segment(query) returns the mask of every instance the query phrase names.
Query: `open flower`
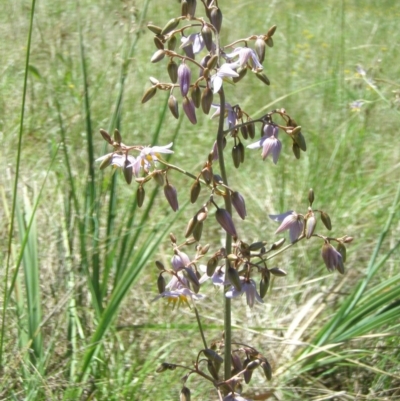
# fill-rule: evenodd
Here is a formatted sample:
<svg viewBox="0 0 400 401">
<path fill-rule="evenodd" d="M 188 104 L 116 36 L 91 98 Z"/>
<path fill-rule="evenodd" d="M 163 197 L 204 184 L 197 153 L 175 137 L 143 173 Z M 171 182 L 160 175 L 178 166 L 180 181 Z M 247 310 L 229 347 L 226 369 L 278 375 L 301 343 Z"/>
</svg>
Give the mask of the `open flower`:
<svg viewBox="0 0 400 401">
<path fill-rule="evenodd" d="M 237 117 L 236 113 L 232 107 L 229 103 L 225 103 L 225 116 L 226 116 L 229 129 L 235 126 L 237 121 Z M 220 105 L 216 104 L 212 104 L 211 108 L 212 107 L 217 109 L 215 112 L 211 117 L 212 118 L 218 117 L 220 114 Z"/>
<path fill-rule="evenodd" d="M 281 223 L 281 224 L 276 231 L 275 234 L 277 234 L 286 230 L 290 230 L 289 231 L 290 240 L 292 243 L 296 241 L 303 231 L 303 224 L 302 217 L 293 211 L 289 211 L 279 215 L 268 215 L 273 220 Z"/>
<path fill-rule="evenodd" d="M 245 292 L 246 296 L 247 306 L 253 307 L 256 300 L 259 303 L 263 303 L 263 301 L 259 294 L 258 294 L 254 280 L 241 277 L 240 279 L 241 283 L 241 290 L 239 291 L 234 287 L 232 285 L 231 289 L 226 292 L 225 295 L 228 298 L 234 298 L 244 294 Z"/>
<path fill-rule="evenodd" d="M 191 50 L 194 55 L 200 53 L 202 49 L 203 49 L 205 45 L 204 40 L 201 34 L 197 33 L 192 33 L 186 37 L 182 37 L 181 40 L 181 44 L 180 48 L 187 50 L 191 48 Z"/>
<path fill-rule="evenodd" d="M 237 66 L 237 65 L 233 63 L 225 63 L 217 70 L 216 74 L 215 74 L 211 76 L 211 80 L 213 88 L 213 92 L 214 94 L 218 92 L 222 86 L 224 78 L 230 78 L 239 77 L 239 74 L 233 69 L 238 67 Z"/>
<path fill-rule="evenodd" d="M 274 133 L 273 135 L 269 136 L 264 136 L 258 141 L 254 143 L 247 146 L 247 148 L 252 149 L 257 149 L 262 147 L 262 157 L 264 161 L 271 154 L 273 162 L 276 165 L 281 151 L 282 145 L 280 141 Z"/>
<path fill-rule="evenodd" d="M 337 251 L 329 242 L 325 242 L 322 248 L 321 253 L 323 259 L 326 266 L 329 271 L 337 270 L 342 274 L 344 274 L 344 271 L 343 258 L 340 252 Z"/>
<path fill-rule="evenodd" d="M 253 49 L 246 47 L 239 47 L 234 49 L 234 51 L 225 56 L 230 59 L 234 59 L 238 57 L 237 66 L 243 68 L 247 66 L 251 68 L 253 72 L 260 72 L 264 69 L 258 58 L 257 53 Z"/>
</svg>

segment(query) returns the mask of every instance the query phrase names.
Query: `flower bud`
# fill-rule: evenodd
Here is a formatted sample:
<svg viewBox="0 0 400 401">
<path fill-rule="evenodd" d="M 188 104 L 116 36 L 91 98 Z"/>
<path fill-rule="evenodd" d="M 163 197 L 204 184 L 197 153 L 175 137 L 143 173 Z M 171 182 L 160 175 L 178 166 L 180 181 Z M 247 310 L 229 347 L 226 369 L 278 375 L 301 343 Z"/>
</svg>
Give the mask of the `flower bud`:
<svg viewBox="0 0 400 401">
<path fill-rule="evenodd" d="M 257 360 L 254 360 L 250 362 L 246 365 L 246 370 L 253 370 L 259 367 L 260 365 L 260 360 L 256 359 Z"/>
<path fill-rule="evenodd" d="M 279 277 L 283 277 L 287 275 L 286 271 L 277 267 L 275 267 L 270 269 L 269 268 L 269 272 L 275 276 Z"/>
<path fill-rule="evenodd" d="M 196 124 L 197 122 L 195 110 L 195 108 L 192 101 L 188 99 L 189 98 L 185 96 L 183 100 L 182 107 L 185 113 L 189 120 L 192 124 Z"/>
<path fill-rule="evenodd" d="M 333 229 L 332 228 L 331 222 L 330 218 L 328 214 L 322 211 L 320 212 L 321 218 L 321 219 L 325 227 L 329 230 Z"/>
<path fill-rule="evenodd" d="M 147 28 L 157 35 L 161 34 L 162 28 L 152 24 L 147 24 Z"/>
<path fill-rule="evenodd" d="M 272 37 L 270 37 L 266 40 L 266 44 L 267 46 L 272 48 L 274 44 Z"/>
<path fill-rule="evenodd" d="M 269 86 L 270 85 L 270 81 L 267 76 L 263 73 L 262 72 L 259 72 L 255 73 L 256 77 L 264 83 Z"/>
<path fill-rule="evenodd" d="M 190 219 L 186 228 L 185 234 L 185 238 L 187 238 L 191 236 L 195 227 L 197 223 L 197 219 L 195 217 Z"/>
<path fill-rule="evenodd" d="M 100 129 L 100 132 L 104 140 L 106 140 L 108 143 L 112 145 L 113 143 L 113 141 L 111 137 L 108 133 L 108 132 L 103 129 Z"/>
<path fill-rule="evenodd" d="M 211 277 L 214 273 L 218 264 L 218 258 L 215 256 L 208 260 L 207 264 L 207 268 L 206 272 L 207 276 Z"/>
<path fill-rule="evenodd" d="M 316 219 L 313 212 L 309 212 L 309 213 L 306 220 L 306 238 L 309 239 L 313 234 L 315 230 L 316 224 Z"/>
<path fill-rule="evenodd" d="M 255 135 L 255 126 L 254 124 L 250 119 L 247 125 L 248 134 L 251 139 L 254 139 Z"/>
<path fill-rule="evenodd" d="M 158 261 L 155 262 L 157 268 L 159 269 L 157 270 L 164 271 L 165 271 L 165 268 L 162 262 Z"/>
<path fill-rule="evenodd" d="M 216 29 L 219 34 L 222 24 L 222 20 L 223 18 L 222 13 L 220 9 L 216 7 L 213 7 L 210 12 L 210 18 L 211 22 Z"/>
<path fill-rule="evenodd" d="M 204 168 L 201 173 L 203 178 L 206 183 L 206 184 L 210 184 L 213 178 L 212 170 L 211 167 L 208 166 Z"/>
<path fill-rule="evenodd" d="M 193 289 L 195 293 L 198 293 L 200 286 L 199 280 L 194 271 L 193 271 L 191 267 L 185 267 L 182 271 L 185 277 L 189 280 L 192 285 Z"/>
<path fill-rule="evenodd" d="M 162 274 L 160 273 L 157 280 L 157 285 L 159 293 L 160 294 L 161 294 L 165 291 L 166 285 L 165 279 L 164 278 Z"/>
<path fill-rule="evenodd" d="M 266 271 L 262 276 L 262 277 L 260 281 L 260 291 L 259 291 L 261 299 L 262 298 L 264 298 L 267 293 L 269 287 L 270 279 L 270 275 L 268 271 Z"/>
<path fill-rule="evenodd" d="M 107 154 L 107 157 L 103 159 L 99 166 L 100 170 L 102 170 L 109 166 L 113 157 L 113 154 L 109 154 L 108 156 Z"/>
<path fill-rule="evenodd" d="M 263 63 L 263 62 L 265 58 L 265 49 L 266 47 L 265 42 L 262 37 L 258 37 L 255 42 L 255 50 L 261 63 Z"/>
<path fill-rule="evenodd" d="M 237 77 L 233 77 L 232 79 L 234 83 L 236 83 L 240 81 L 240 80 L 244 78 L 244 77 L 247 73 L 247 68 L 245 67 L 246 68 L 241 68 L 237 70 L 237 73 L 240 75 Z"/>
<path fill-rule="evenodd" d="M 157 87 L 153 86 L 147 90 L 144 94 L 142 98 L 141 103 L 145 103 L 149 100 L 155 95 L 157 91 Z"/>
<path fill-rule="evenodd" d="M 239 216 L 244 220 L 247 214 L 246 212 L 245 201 L 243 197 L 239 192 L 236 191 L 231 194 L 231 202 Z"/>
<path fill-rule="evenodd" d="M 308 193 L 308 198 L 310 207 L 311 207 L 313 203 L 315 198 L 313 189 L 311 187 Z"/>
<path fill-rule="evenodd" d="M 161 373 L 167 370 L 174 370 L 176 369 L 176 365 L 164 362 L 157 368 L 156 372 L 159 373 Z"/>
<path fill-rule="evenodd" d="M 213 101 L 213 91 L 207 86 L 204 90 L 201 96 L 201 104 L 203 112 L 208 115 L 210 111 L 211 106 Z"/>
<path fill-rule="evenodd" d="M 156 51 L 151 58 L 150 62 L 155 63 L 160 61 L 164 58 L 165 54 L 164 50 L 159 49 L 159 50 Z"/>
<path fill-rule="evenodd" d="M 237 291 L 241 291 L 241 283 L 239 275 L 236 269 L 229 265 L 229 266 L 227 269 L 226 274 L 229 281 Z"/>
<path fill-rule="evenodd" d="M 193 237 L 196 241 L 200 241 L 201 239 L 203 228 L 203 222 L 199 222 L 199 220 L 195 226 L 194 225 L 193 233 Z"/>
<path fill-rule="evenodd" d="M 235 227 L 233 221 L 229 212 L 224 209 L 219 208 L 216 212 L 216 218 L 218 222 L 221 226 L 226 232 L 234 237 L 237 237 L 237 235 Z"/>
<path fill-rule="evenodd" d="M 293 142 L 292 146 L 292 150 L 296 158 L 296 159 L 300 159 L 300 148 L 298 144 L 294 142 Z"/>
<path fill-rule="evenodd" d="M 232 149 L 232 157 L 234 165 L 237 169 L 240 166 L 241 160 L 240 148 L 237 147 L 239 146 L 234 146 Z"/>
<path fill-rule="evenodd" d="M 179 19 L 177 18 L 173 18 L 166 24 L 160 33 L 161 35 L 165 35 L 169 33 L 175 29 L 179 24 Z"/>
<path fill-rule="evenodd" d="M 339 242 L 336 249 L 337 249 L 337 251 L 341 254 L 343 263 L 346 262 L 346 248 L 343 243 Z"/>
<path fill-rule="evenodd" d="M 141 207 L 143 204 L 145 196 L 145 191 L 143 187 L 143 186 L 140 185 L 137 190 L 136 197 L 136 199 L 138 207 Z"/>
<path fill-rule="evenodd" d="M 131 184 L 133 175 L 133 171 L 132 166 L 130 166 L 131 163 L 127 158 L 124 163 L 123 171 L 124 177 L 127 183 L 127 184 Z"/>
<path fill-rule="evenodd" d="M 182 0 L 181 3 L 181 16 L 186 17 L 188 14 L 188 4 L 187 0 Z"/>
<path fill-rule="evenodd" d="M 203 36 L 204 43 L 208 51 L 211 51 L 212 49 L 213 44 L 212 37 L 212 29 L 207 25 L 203 25 L 201 32 L 202 38 Z"/>
<path fill-rule="evenodd" d="M 171 80 L 172 83 L 177 83 L 178 79 L 178 65 L 171 59 L 168 64 L 167 67 L 167 71 Z"/>
<path fill-rule="evenodd" d="M 297 132 L 295 131 L 294 130 L 291 136 L 292 136 L 292 138 L 296 143 L 302 151 L 306 151 L 306 144 L 305 139 L 303 135 L 299 129 Z"/>
<path fill-rule="evenodd" d="M 172 36 L 171 36 L 167 43 L 168 50 L 174 51 L 176 47 L 177 41 L 177 39 L 175 35 L 174 35 Z"/>
<path fill-rule="evenodd" d="M 272 244 L 271 248 L 269 249 L 273 250 L 276 250 L 280 248 L 284 243 L 285 242 L 285 238 L 283 238 L 278 241 Z"/>
<path fill-rule="evenodd" d="M 156 49 L 164 50 L 164 45 L 160 38 L 157 36 L 156 35 L 153 39 L 154 42 L 156 47 L 158 48 Z"/>
<path fill-rule="evenodd" d="M 271 366 L 267 360 L 264 360 L 260 365 L 263 370 L 264 374 L 266 378 L 266 379 L 270 381 L 272 378 L 272 370 Z"/>
<path fill-rule="evenodd" d="M 199 195 L 201 190 L 201 185 L 199 181 L 197 179 L 192 185 L 190 191 L 190 199 L 191 203 L 195 203 L 198 198 Z"/>
<path fill-rule="evenodd" d="M 216 380 L 220 380 L 219 379 L 218 373 L 213 363 L 209 360 L 207 362 L 207 368 L 212 377 Z"/>
<path fill-rule="evenodd" d="M 192 88 L 191 93 L 191 97 L 193 101 L 194 106 L 197 108 L 201 107 L 200 106 L 201 100 L 201 91 L 198 85 L 194 85 Z"/>
<path fill-rule="evenodd" d="M 185 62 L 181 63 L 178 69 L 178 81 L 180 86 L 180 90 L 183 97 L 187 96 L 190 87 L 191 75 L 191 71 L 189 67 Z"/>
<path fill-rule="evenodd" d="M 177 119 L 179 118 L 179 110 L 178 103 L 176 99 L 173 95 L 170 95 L 168 102 L 168 106 L 170 111 L 173 116 Z"/>
<path fill-rule="evenodd" d="M 176 188 L 168 183 L 164 187 L 164 194 L 171 207 L 174 210 L 172 211 L 177 211 L 179 208 Z"/>
<path fill-rule="evenodd" d="M 243 144 L 239 141 L 238 145 L 237 146 L 239 150 L 240 158 L 241 163 L 244 163 L 245 155 L 245 149 Z"/>
<path fill-rule="evenodd" d="M 206 67 L 210 70 L 214 69 L 217 65 L 219 59 L 217 55 L 216 54 L 214 55 L 208 59 L 207 64 L 206 62 Z"/>
<path fill-rule="evenodd" d="M 273 36 L 277 28 L 277 27 L 278 26 L 274 25 L 270 28 L 269 29 L 267 33 L 268 36 L 271 37 Z"/>
<path fill-rule="evenodd" d="M 321 251 L 321 255 L 323 259 L 325 264 L 329 271 L 333 271 L 336 268 L 339 272 L 343 274 L 344 270 L 342 256 L 329 242 L 325 242 L 323 246 Z"/>
<path fill-rule="evenodd" d="M 191 394 L 189 388 L 188 388 L 184 386 L 183 387 L 180 393 L 180 401 L 190 401 L 191 399 Z"/>
<path fill-rule="evenodd" d="M 115 129 L 114 132 L 114 141 L 118 143 L 120 145 L 122 141 L 122 138 L 120 133 L 118 129 Z"/>
</svg>

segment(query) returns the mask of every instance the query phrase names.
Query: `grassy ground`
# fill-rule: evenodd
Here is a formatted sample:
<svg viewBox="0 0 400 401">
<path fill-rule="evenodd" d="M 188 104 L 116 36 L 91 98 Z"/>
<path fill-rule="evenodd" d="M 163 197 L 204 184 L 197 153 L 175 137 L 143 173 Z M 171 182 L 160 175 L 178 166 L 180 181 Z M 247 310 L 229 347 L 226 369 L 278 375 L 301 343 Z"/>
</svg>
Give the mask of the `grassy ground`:
<svg viewBox="0 0 400 401">
<path fill-rule="evenodd" d="M 14 238 L 10 250 L 7 246 L 13 201 L 30 12 L 31 2 L 6 0 L 0 15 L 0 93 L 0 155 L 4 170 L 0 177 L 2 204 L 0 211 L 1 300 L 4 312 L 0 398 L 9 400 L 76 399 L 78 390 L 80 399 L 123 400 L 178 399 L 180 372 L 157 375 L 154 370 L 162 360 L 191 364 L 201 343 L 191 309 L 170 310 L 162 301 L 151 303 L 156 293 L 156 258 L 168 265 L 171 253 L 167 234 L 172 231 L 182 239 L 187 221 L 196 210 L 191 206 L 183 209 L 176 223 L 161 193 L 155 193 L 152 210 L 135 208 L 136 183 L 127 188 L 121 176 L 97 173 L 91 182 L 91 157 L 97 158 L 106 152 L 99 130 L 119 128 L 128 143 L 149 144 L 158 136 L 157 144 L 168 144 L 175 136 L 172 162 L 196 173 L 212 145 L 216 122 L 204 116 L 194 128 L 185 118 L 178 122 L 166 112 L 163 92 L 144 105 L 139 102 L 151 76 L 166 80 L 165 63 L 149 64 L 154 49 L 152 36 L 143 22 L 162 25 L 176 14 L 178 2 L 145 1 L 38 1 L 34 16 L 23 129 Z M 314 188 L 317 207 L 330 212 L 334 235 L 348 234 L 356 238 L 349 247 L 345 275 L 328 274 L 321 260 L 319 244 L 300 244 L 274 260 L 289 274 L 275 280 L 264 305 L 249 310 L 242 299 L 233 301 L 234 338 L 239 342 L 250 342 L 267 354 L 273 368 L 273 381 L 268 383 L 256 375 L 253 389 L 259 397 L 271 391 L 271 399 L 400 400 L 399 343 L 399 285 L 399 203 L 394 203 L 399 186 L 400 150 L 397 139 L 400 90 L 398 78 L 400 7 L 391 1 L 269 2 L 219 1 L 224 15 L 223 41 L 265 32 L 273 24 L 278 25 L 273 49 L 268 49 L 264 66 L 272 86 L 266 87 L 253 76 L 227 90 L 227 99 L 256 118 L 271 109 L 283 107 L 302 125 L 308 148 L 299 161 L 294 159 L 289 142 L 283 139 L 283 153 L 276 167 L 269 159 L 263 162 L 257 151 L 247 152 L 245 163 L 237 171 L 229 158 L 230 184 L 245 196 L 249 217 L 238 229 L 243 240 L 274 240 L 275 223 L 269 220 L 267 214 L 306 209 L 308 188 Z M 220 338 L 223 324 L 220 293 L 209 287 L 207 300 L 199 306 L 209 341 Z M 180 205 L 186 202 L 190 181 L 172 173 L 171 182 L 178 187 Z M 193 400 L 215 400 L 202 383 L 191 382 Z M 223 233 L 212 224 L 204 230 L 204 241 L 220 245 Z M 146 191 L 145 206 L 151 205 L 152 183 Z M 358 111 L 349 106 L 356 100 L 364 102 Z M 343 305 L 354 305 L 351 314 L 345 314 Z M 367 72 L 364 77 L 357 72 L 357 64 Z M 313 357 L 312 350 L 322 351 Z"/>
</svg>

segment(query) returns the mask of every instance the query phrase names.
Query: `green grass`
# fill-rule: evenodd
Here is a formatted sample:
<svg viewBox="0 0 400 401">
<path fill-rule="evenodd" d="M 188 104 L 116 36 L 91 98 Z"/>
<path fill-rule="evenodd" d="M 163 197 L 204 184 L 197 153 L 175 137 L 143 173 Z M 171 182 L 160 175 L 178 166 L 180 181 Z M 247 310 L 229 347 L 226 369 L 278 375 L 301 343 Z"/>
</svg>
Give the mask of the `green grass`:
<svg viewBox="0 0 400 401">
<path fill-rule="evenodd" d="M 171 213 L 157 186 L 148 184 L 144 208 L 138 209 L 135 201 L 136 184 L 125 186 L 122 175 L 99 171 L 93 161 L 107 151 L 98 129 L 120 130 L 127 143 L 163 145 L 175 141 L 172 162 L 194 173 L 202 166 L 213 141 L 217 121 L 198 116 L 198 125 L 194 127 L 183 118 L 177 122 L 168 112 L 163 92 L 144 105 L 139 102 L 151 76 L 166 80 L 165 63 L 148 63 L 154 50 L 152 37 L 143 22 L 162 25 L 176 14 L 178 3 L 161 1 L 81 2 L 52 2 L 47 0 L 36 3 L 33 16 L 31 48 L 27 45 L 32 3 L 5 1 L 0 16 L 0 52 L 1 68 L 0 131 L 3 172 L 0 176 L 0 234 L 2 329 L 0 398 L 5 400 L 72 399 L 123 400 L 177 399 L 180 388 L 180 371 L 156 375 L 157 364 L 165 360 L 191 364 L 201 343 L 191 310 L 171 310 L 160 302 L 150 302 L 157 293 L 155 259 L 168 265 L 171 252 L 167 235 L 172 230 L 181 240 L 187 223 L 196 209 L 189 205 L 177 215 Z M 278 25 L 273 48 L 268 50 L 264 65 L 272 86 L 266 87 L 250 74 L 238 86 L 225 86 L 227 99 L 255 117 L 272 108 L 284 107 L 302 126 L 308 149 L 297 162 L 292 155 L 289 141 L 283 138 L 283 150 L 278 166 L 260 159 L 258 151 L 246 152 L 246 162 L 236 171 L 230 158 L 230 140 L 226 151 L 231 185 L 247 199 L 248 219 L 237 228 L 243 240 L 275 240 L 276 225 L 266 216 L 292 209 L 305 212 L 309 187 L 316 192 L 315 206 L 330 213 L 334 235 L 348 234 L 356 238 L 348 248 L 345 277 L 327 273 L 321 259 L 318 243 L 300 244 L 273 260 L 288 272 L 288 277 L 275 279 L 265 304 L 250 311 L 240 299 L 233 302 L 234 339 L 251 343 L 267 354 L 273 367 L 272 388 L 280 399 L 332 399 L 334 392 L 347 392 L 335 399 L 396 399 L 400 381 L 397 363 L 399 353 L 398 260 L 399 204 L 397 200 L 400 152 L 397 137 L 399 118 L 399 7 L 388 1 L 271 2 L 220 2 L 226 26 L 223 41 L 265 32 L 273 23 Z M 221 337 L 223 322 L 219 293 L 209 287 L 207 300 L 199 305 L 209 342 Z M 186 204 L 190 181 L 174 173 L 169 177 L 178 190 L 180 205 Z M 208 400 L 212 398 L 202 382 L 190 381 L 194 400 Z M 203 241 L 220 244 L 222 234 L 212 223 L 204 228 Z M 355 73 L 359 63 L 377 83 L 375 88 Z M 261 376 L 255 375 L 254 390 L 258 395 L 269 389 Z M 349 103 L 361 99 L 365 102 L 359 113 L 350 110 Z M 196 206 L 206 199 L 203 193 Z M 8 234 L 13 220 L 13 236 Z"/>
</svg>

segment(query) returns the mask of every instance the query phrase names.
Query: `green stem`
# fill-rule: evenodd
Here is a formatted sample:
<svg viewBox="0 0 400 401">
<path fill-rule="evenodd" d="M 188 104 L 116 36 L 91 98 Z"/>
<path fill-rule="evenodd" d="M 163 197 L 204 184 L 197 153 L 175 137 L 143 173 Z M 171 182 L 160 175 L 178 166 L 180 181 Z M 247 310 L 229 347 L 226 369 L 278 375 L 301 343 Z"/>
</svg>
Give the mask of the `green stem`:
<svg viewBox="0 0 400 401">
<path fill-rule="evenodd" d="M 225 380 L 228 380 L 231 376 L 231 340 L 232 336 L 231 317 L 231 300 L 224 295 L 224 340 L 225 344 L 224 351 L 224 372 Z M 219 92 L 220 102 L 220 112 L 218 129 L 217 140 L 218 158 L 220 170 L 220 174 L 225 185 L 228 186 L 227 174 L 225 164 L 223 150 L 224 128 L 225 110 L 225 97 L 223 88 L 221 88 Z M 226 254 L 230 254 L 232 251 L 232 236 L 227 233 L 226 235 L 225 244 Z M 225 208 L 230 215 L 232 214 L 231 200 L 229 190 L 224 197 L 225 204 Z"/>
<path fill-rule="evenodd" d="M 200 317 L 196 306 L 194 306 L 194 309 L 198 325 L 199 329 L 202 339 L 205 349 L 209 348 L 207 346 L 207 344 L 205 338 L 203 329 L 202 328 Z"/>
</svg>

